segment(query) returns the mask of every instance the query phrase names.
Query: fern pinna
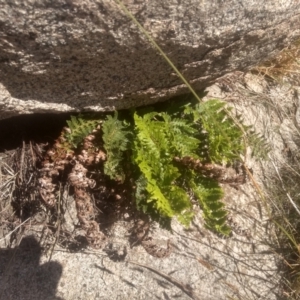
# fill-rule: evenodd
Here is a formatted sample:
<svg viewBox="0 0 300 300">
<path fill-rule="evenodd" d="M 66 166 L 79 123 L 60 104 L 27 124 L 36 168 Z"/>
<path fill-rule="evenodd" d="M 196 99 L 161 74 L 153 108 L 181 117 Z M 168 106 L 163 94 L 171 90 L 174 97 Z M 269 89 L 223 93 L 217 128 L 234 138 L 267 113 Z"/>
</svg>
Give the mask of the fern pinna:
<svg viewBox="0 0 300 300">
<path fill-rule="evenodd" d="M 78 117 L 72 116 L 71 115 L 71 119 L 67 121 L 68 127 L 65 134 L 65 137 L 67 141 L 73 148 L 77 148 L 78 146 L 84 139 L 86 137 L 94 131 L 99 124 L 100 120 L 89 116 L 79 115 Z"/>
<path fill-rule="evenodd" d="M 104 170 L 105 174 L 109 176 L 112 180 L 124 181 L 125 177 L 124 171 L 122 167 L 123 162 L 123 156 L 124 152 L 128 149 L 130 132 L 127 125 L 122 121 L 118 119 L 118 114 L 119 113 L 115 112 L 114 116 L 108 115 L 102 127 L 103 134 L 102 138 L 104 143 L 104 147 L 107 155 L 107 159 L 104 165 Z"/>
</svg>

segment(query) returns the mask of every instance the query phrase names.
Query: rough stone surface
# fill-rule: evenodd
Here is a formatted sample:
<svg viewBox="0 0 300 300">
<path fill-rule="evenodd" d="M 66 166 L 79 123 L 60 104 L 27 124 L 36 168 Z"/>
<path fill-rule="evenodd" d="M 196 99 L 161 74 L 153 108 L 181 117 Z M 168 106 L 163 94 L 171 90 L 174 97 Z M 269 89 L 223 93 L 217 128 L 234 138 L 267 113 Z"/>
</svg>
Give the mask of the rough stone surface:
<svg viewBox="0 0 300 300">
<path fill-rule="evenodd" d="M 5 118 L 13 115 L 38 112 L 99 111 L 118 109 L 147 104 L 163 100 L 173 95 L 185 93 L 186 89 L 172 69 L 149 43 L 129 18 L 122 11 L 115 0 L 0 0 L 0 118 Z M 247 1 L 233 0 L 227 1 L 207 0 L 150 0 L 124 0 L 123 2 L 158 43 L 192 85 L 199 90 L 226 73 L 236 70 L 245 70 L 269 57 L 300 36 L 300 3 L 296 0 L 265 1 L 255 0 Z"/>
</svg>

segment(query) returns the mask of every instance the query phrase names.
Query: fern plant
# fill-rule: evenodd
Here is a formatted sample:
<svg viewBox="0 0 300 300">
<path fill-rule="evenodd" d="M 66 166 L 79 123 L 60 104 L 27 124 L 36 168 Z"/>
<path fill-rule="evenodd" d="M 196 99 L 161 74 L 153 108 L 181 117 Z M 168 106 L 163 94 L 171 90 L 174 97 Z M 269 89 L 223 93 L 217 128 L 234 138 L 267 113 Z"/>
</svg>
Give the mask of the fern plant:
<svg viewBox="0 0 300 300">
<path fill-rule="evenodd" d="M 179 101 L 162 104 L 156 107 L 132 110 L 122 116 L 117 112 L 112 115 L 108 115 L 102 122 L 102 135 L 103 145 L 106 152 L 106 160 L 104 164 L 104 173 L 112 179 L 123 182 L 127 179 L 135 185 L 134 197 L 137 207 L 145 212 L 165 219 L 175 217 L 187 227 L 193 217 L 193 210 L 191 198 L 197 200 L 202 210 L 206 226 L 213 231 L 226 235 L 230 234 L 230 229 L 226 224 L 227 212 L 222 201 L 223 192 L 216 178 L 208 176 L 209 169 L 200 168 L 196 169 L 189 165 L 178 163 L 185 160 L 197 162 L 204 167 L 206 163 L 216 163 L 221 165 L 228 164 L 238 159 L 245 149 L 245 136 L 249 142 L 251 135 L 258 145 L 266 146 L 261 138 L 239 122 L 239 127 L 228 114 L 231 110 L 225 107 L 225 103 L 215 99 L 202 103 L 189 99 L 180 99 Z M 100 120 L 89 117 L 72 118 L 68 123 L 70 130 L 66 137 L 73 146 L 77 145 L 98 126 Z"/>
</svg>

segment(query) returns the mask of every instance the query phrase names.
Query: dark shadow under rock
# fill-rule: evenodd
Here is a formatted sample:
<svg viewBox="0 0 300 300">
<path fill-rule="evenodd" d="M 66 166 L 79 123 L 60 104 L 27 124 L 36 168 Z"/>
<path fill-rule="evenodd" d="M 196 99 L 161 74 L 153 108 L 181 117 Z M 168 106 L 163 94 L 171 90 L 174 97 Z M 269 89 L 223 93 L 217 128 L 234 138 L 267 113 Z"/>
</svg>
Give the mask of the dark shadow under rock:
<svg viewBox="0 0 300 300">
<path fill-rule="evenodd" d="M 33 140 L 37 143 L 42 143 L 53 142 L 59 135 L 62 129 L 66 124 L 66 120 L 69 118 L 70 114 L 36 114 L 32 115 L 26 115 L 18 116 L 3 120 L 0 121 L 0 152 L 10 150 L 17 148 L 21 146 L 23 141 L 28 142 Z"/>
</svg>

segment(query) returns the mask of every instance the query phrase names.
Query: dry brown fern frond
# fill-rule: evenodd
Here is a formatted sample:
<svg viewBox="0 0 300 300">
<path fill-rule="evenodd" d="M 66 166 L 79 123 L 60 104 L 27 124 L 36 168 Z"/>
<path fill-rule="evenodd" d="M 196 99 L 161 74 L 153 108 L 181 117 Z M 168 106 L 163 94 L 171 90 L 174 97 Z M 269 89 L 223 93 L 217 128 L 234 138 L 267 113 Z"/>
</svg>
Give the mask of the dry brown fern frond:
<svg viewBox="0 0 300 300">
<path fill-rule="evenodd" d="M 95 186 L 95 181 L 86 177 L 87 171 L 82 165 L 81 163 L 77 162 L 69 175 L 69 181 L 72 186 L 74 186 L 74 199 L 76 204 L 77 214 L 81 227 L 85 230 L 87 239 L 90 245 L 96 248 L 102 247 L 105 238 L 104 234 L 100 232 L 99 224 L 95 220 L 95 214 L 93 205 L 90 194 L 87 190 L 88 186 L 92 188 Z"/>
<path fill-rule="evenodd" d="M 239 168 L 228 167 L 216 164 L 208 163 L 202 163 L 199 159 L 195 159 L 191 157 L 187 156 L 182 158 L 176 157 L 173 160 L 195 171 L 201 173 L 205 177 L 211 178 L 216 180 L 220 183 L 224 183 L 235 186 L 246 183 L 246 174 L 242 166 L 239 171 Z"/>
<path fill-rule="evenodd" d="M 39 187 L 39 193 L 45 205 L 51 209 L 55 208 L 57 199 L 56 194 L 58 189 L 57 184 L 58 178 L 64 170 L 70 172 L 67 177 L 68 182 L 74 189 L 74 199 L 76 203 L 77 214 L 81 227 L 85 231 L 86 237 L 90 245 L 94 247 L 101 247 L 105 237 L 100 231 L 99 225 L 95 220 L 95 214 L 93 205 L 89 191 L 89 189 L 94 188 L 96 184 L 94 180 L 87 177 L 88 170 L 84 167 L 99 163 L 106 159 L 105 153 L 100 149 L 94 145 L 95 135 L 100 129 L 99 125 L 95 130 L 84 138 L 81 145 L 76 149 L 67 139 L 65 135 L 70 133 L 68 128 L 64 128 L 60 136 L 55 142 L 53 146 L 47 151 L 40 170 Z M 69 171 L 71 166 L 71 171 Z"/>
</svg>

